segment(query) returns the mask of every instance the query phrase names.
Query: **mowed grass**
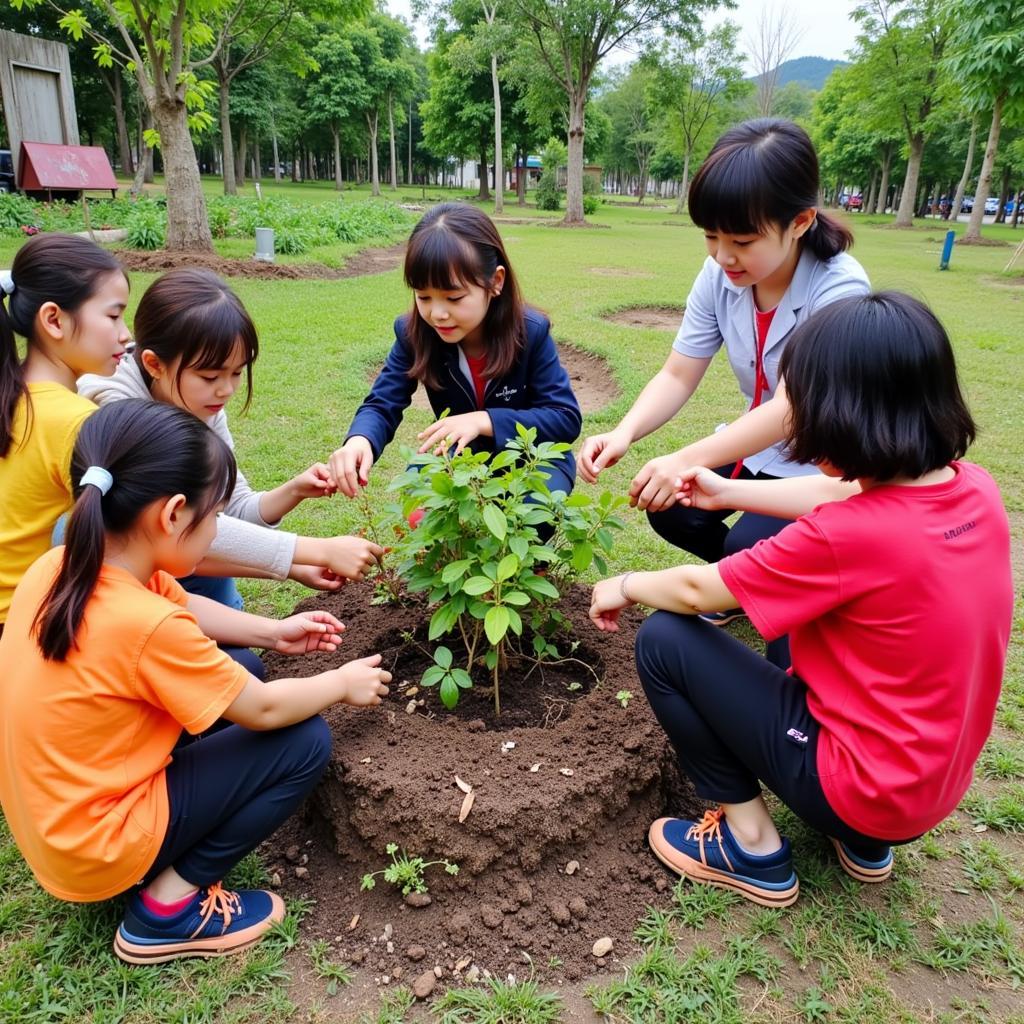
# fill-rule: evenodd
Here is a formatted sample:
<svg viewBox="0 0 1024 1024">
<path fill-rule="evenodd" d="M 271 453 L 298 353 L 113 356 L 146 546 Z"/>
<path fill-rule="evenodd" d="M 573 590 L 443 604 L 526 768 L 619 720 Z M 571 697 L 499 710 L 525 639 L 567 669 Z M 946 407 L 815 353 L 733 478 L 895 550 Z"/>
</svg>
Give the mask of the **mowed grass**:
<svg viewBox="0 0 1024 1024">
<path fill-rule="evenodd" d="M 782 811 L 779 819 L 793 839 L 802 900 L 788 912 L 756 910 L 720 892 L 679 885 L 636 924 L 642 954 L 623 979 L 589 991 L 595 1010 L 616 1021 L 1012 1021 L 1023 1022 L 1024 942 L 1024 620 L 1020 603 L 996 728 L 962 809 L 921 841 L 898 851 L 894 881 L 870 890 L 843 877 L 822 840 Z M 109 947 L 119 908 L 64 906 L 39 891 L 5 830 L 0 833 L 0 1021 L 150 1021 L 347 1020 L 344 970 L 330 960 L 330 950 L 304 939 L 297 906 L 278 935 L 250 954 L 230 961 L 130 969 L 115 961 Z M 398 272 L 340 281 L 232 281 L 256 320 L 262 341 L 252 409 L 231 419 L 241 463 L 254 486 L 272 486 L 333 452 L 392 341 L 391 322 L 410 302 Z M 681 306 L 704 257 L 701 233 L 670 209 L 604 206 L 594 220 L 606 229 L 557 230 L 541 222 L 500 224 L 527 299 L 550 314 L 556 338 L 605 357 L 621 395 L 584 422 L 584 435 L 612 428 L 667 355 L 672 332 L 630 328 L 607 321 L 604 315 L 630 306 Z M 970 457 L 990 469 L 1002 488 L 1019 553 L 1024 525 L 1024 433 L 1020 425 L 1024 370 L 1024 265 L 1004 276 L 1011 247 L 956 247 L 950 271 L 937 271 L 945 223 L 923 222 L 908 232 L 853 217 L 855 249 L 876 287 L 902 289 L 928 302 L 948 327 L 956 347 L 962 380 L 982 432 Z M 742 410 L 728 365 L 718 359 L 687 409 L 603 476 L 601 486 L 622 491 L 644 461 L 705 433 Z M 491 992 L 445 1002 L 429 1017 L 468 1021 L 569 1019 L 563 1005 L 544 998 L 541 991 Z M 682 556 L 653 536 L 641 515 L 630 513 L 610 569 L 673 564 Z M 356 504 L 336 498 L 306 503 L 287 518 L 287 528 L 311 534 L 352 532 L 362 525 Z M 387 500 L 386 484 L 405 464 L 399 447 L 430 421 L 426 412 L 409 410 L 398 438 L 372 472 L 370 494 L 374 505 Z M 306 591 L 296 585 L 247 581 L 242 584 L 250 609 L 283 615 Z M 275 186 L 263 187 L 298 201 L 339 201 L 329 183 Z M 376 1019 L 394 1021 L 426 1016 L 399 992 L 382 1004 Z M 289 974 L 298 967 L 321 986 L 312 1003 L 289 990 Z M 311 260 L 343 263 L 351 247 L 307 256 Z M 988 227 L 985 235 L 1016 244 L 1024 233 Z M 0 266 L 8 266 L 17 243 L 0 242 Z M 153 278 L 132 276 L 133 303 Z M 250 858 L 241 874 L 258 881 L 261 867 Z M 366 188 L 345 192 L 341 202 L 364 201 Z M 536 215 L 509 204 L 506 218 Z"/>
</svg>

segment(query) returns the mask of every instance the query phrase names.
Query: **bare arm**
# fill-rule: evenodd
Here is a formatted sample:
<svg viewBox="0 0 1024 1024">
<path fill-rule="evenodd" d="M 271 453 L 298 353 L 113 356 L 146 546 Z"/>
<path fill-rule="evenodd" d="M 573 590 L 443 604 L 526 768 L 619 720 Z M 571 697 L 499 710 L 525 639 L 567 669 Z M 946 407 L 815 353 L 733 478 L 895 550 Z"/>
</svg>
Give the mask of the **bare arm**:
<svg viewBox="0 0 1024 1024">
<path fill-rule="evenodd" d="M 391 674 L 380 668 L 381 655 L 377 655 L 349 662 L 339 668 L 307 678 L 280 679 L 264 684 L 252 678 L 223 714 L 228 720 L 253 730 L 275 729 L 302 721 L 339 702 L 359 707 L 377 706 L 389 692 L 386 684 L 391 681 Z"/>
<path fill-rule="evenodd" d="M 579 461 L 580 475 L 593 484 L 602 470 L 615 464 L 625 453 L 633 442 L 647 436 L 670 420 L 686 403 L 698 386 L 711 362 L 711 358 L 695 358 L 672 351 L 663 366 L 644 388 L 618 426 L 612 431 L 589 438 L 584 442 Z"/>
</svg>

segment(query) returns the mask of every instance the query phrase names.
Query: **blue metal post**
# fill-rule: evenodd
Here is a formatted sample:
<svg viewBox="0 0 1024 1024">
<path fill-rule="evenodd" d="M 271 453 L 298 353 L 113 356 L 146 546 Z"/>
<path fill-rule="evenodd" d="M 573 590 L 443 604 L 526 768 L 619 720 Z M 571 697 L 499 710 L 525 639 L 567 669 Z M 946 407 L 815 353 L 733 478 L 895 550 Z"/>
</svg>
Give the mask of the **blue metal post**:
<svg viewBox="0 0 1024 1024">
<path fill-rule="evenodd" d="M 955 230 L 949 230 L 946 234 L 943 250 L 941 256 L 939 270 L 947 270 L 950 262 L 955 238 Z"/>
</svg>

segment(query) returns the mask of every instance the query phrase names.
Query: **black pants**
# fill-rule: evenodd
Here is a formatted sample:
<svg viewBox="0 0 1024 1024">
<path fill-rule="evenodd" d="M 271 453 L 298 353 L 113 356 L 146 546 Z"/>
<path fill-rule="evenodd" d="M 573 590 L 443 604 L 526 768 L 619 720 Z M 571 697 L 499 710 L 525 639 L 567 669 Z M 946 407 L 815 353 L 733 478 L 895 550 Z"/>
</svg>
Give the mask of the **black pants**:
<svg viewBox="0 0 1024 1024">
<path fill-rule="evenodd" d="M 745 512 L 731 528 L 724 523 L 737 510 L 729 509 L 708 511 L 675 504 L 667 510 L 647 514 L 650 524 L 657 534 L 669 543 L 695 555 L 710 563 L 714 563 L 726 556 L 751 547 L 760 540 L 774 536 L 789 524 L 791 520 Z M 788 638 L 784 636 L 768 643 L 766 647 L 766 656 L 771 663 L 787 670 L 791 663 Z M 763 474 L 753 474 L 744 467 L 737 478 L 747 480 L 770 480 L 778 478 Z M 735 467 L 735 463 L 713 469 L 720 476 L 731 477 Z"/>
<path fill-rule="evenodd" d="M 851 828 L 836 815 L 826 798 L 815 766 L 819 726 L 808 710 L 806 684 L 775 666 L 731 635 L 697 618 L 658 611 L 645 620 L 636 639 L 636 667 L 651 706 L 675 748 L 682 769 L 693 782 L 698 796 L 717 803 L 742 803 L 761 795 L 761 782 L 812 827 L 866 853 L 893 842 L 870 837 Z"/>
<path fill-rule="evenodd" d="M 182 878 L 200 888 L 221 880 L 233 866 L 271 834 L 297 809 L 322 775 L 329 757 L 332 739 L 324 719 L 316 716 L 279 730 L 252 731 L 233 724 L 176 747 L 166 774 L 170 811 L 168 829 L 157 858 L 147 874 L 146 883 L 168 867 L 173 867 Z"/>
</svg>

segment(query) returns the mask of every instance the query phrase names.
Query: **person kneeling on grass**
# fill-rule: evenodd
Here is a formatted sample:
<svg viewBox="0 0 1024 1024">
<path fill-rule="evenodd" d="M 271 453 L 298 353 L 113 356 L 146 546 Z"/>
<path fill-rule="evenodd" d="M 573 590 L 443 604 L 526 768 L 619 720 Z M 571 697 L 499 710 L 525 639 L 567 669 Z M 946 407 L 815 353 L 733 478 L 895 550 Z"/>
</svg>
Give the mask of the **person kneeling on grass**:
<svg viewBox="0 0 1024 1024">
<path fill-rule="evenodd" d="M 779 835 L 761 796 L 761 782 L 806 822 L 830 837 L 845 873 L 862 882 L 881 882 L 892 872 L 892 845 L 910 842 L 949 816 L 969 787 L 973 766 L 992 727 L 1005 661 L 1013 605 L 1008 522 L 996 484 L 983 469 L 960 460 L 975 435 L 975 425 L 961 395 L 952 348 L 943 327 L 924 305 L 899 293 L 882 293 L 836 301 L 796 330 L 782 358 L 782 368 L 792 408 L 787 437 L 794 459 L 819 466 L 824 476 L 755 482 L 726 479 L 704 468 L 690 468 L 680 478 L 678 498 L 685 505 L 702 509 L 735 508 L 797 520 L 774 537 L 713 564 L 625 574 L 596 584 L 590 614 L 598 629 L 615 630 L 621 609 L 638 602 L 659 609 L 641 626 L 636 643 L 637 670 L 649 700 L 700 797 L 721 805 L 698 821 L 661 818 L 649 828 L 650 848 L 669 868 L 694 880 L 730 889 L 763 906 L 788 906 L 799 896 L 789 842 Z M 766 639 L 790 633 L 793 667 L 787 675 L 738 640 L 698 620 L 697 613 L 729 608 L 740 604 Z"/>
<path fill-rule="evenodd" d="M 229 892 L 220 885 L 225 873 L 291 815 L 318 780 L 330 754 L 330 733 L 318 712 L 337 702 L 363 707 L 380 704 L 391 678 L 375 655 L 311 677 L 260 683 L 215 643 L 266 647 L 290 654 L 336 650 L 343 625 L 326 612 L 308 612 L 278 621 L 244 613 L 199 595 L 187 595 L 173 577 L 187 575 L 204 556 L 217 532 L 217 514 L 235 486 L 235 462 L 228 445 L 193 414 L 163 403 L 130 399 L 103 408 L 84 420 L 70 464 L 75 500 L 64 547 L 50 550 L 27 571 L 16 589 L 0 648 L 0 803 L 14 838 L 41 885 L 58 898 L 88 903 L 129 892 L 126 913 L 113 941 L 116 955 L 130 963 L 155 963 L 190 955 L 215 956 L 248 947 L 285 916 L 281 897 L 261 890 Z"/>
</svg>

